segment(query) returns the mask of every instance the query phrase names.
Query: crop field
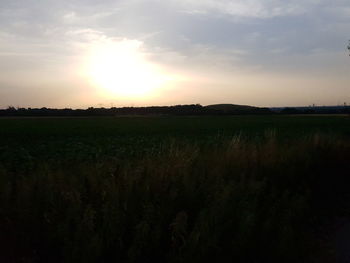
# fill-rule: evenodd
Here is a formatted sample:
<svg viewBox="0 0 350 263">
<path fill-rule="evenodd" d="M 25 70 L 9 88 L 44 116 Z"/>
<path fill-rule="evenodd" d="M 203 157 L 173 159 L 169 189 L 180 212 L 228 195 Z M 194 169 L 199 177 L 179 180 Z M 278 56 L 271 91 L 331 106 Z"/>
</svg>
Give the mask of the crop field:
<svg viewBox="0 0 350 263">
<path fill-rule="evenodd" d="M 143 117 L 57 118 L 0 118 L 0 252 L 0 262 L 335 262 L 339 252 L 335 244 L 336 224 L 337 219 L 350 220 L 350 116 L 291 116 L 271 115 L 267 116 L 221 116 L 181 117 L 165 116 Z"/>
</svg>

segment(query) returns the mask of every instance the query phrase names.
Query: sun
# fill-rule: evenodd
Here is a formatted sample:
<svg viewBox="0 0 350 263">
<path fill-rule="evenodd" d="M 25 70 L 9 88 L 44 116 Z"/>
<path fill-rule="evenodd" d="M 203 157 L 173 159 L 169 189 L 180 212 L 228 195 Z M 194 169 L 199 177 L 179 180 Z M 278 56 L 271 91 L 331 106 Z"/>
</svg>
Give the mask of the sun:
<svg viewBox="0 0 350 263">
<path fill-rule="evenodd" d="M 159 88 L 172 78 L 163 73 L 160 67 L 147 61 L 147 56 L 142 50 L 142 42 L 134 40 L 122 40 L 120 41 L 104 41 L 93 46 L 89 54 L 88 69 L 88 74 L 92 83 L 110 96 L 117 96 L 127 98 L 140 98 L 154 95 Z"/>
</svg>

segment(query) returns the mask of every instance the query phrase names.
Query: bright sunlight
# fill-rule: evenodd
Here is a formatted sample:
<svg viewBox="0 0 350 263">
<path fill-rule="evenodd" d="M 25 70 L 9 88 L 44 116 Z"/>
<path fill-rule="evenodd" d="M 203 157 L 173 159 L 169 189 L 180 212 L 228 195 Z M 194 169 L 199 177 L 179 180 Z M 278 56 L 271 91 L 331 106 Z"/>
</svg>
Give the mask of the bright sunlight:
<svg viewBox="0 0 350 263">
<path fill-rule="evenodd" d="M 94 86 L 96 86 L 109 96 L 118 96 L 126 98 L 142 98 L 155 95 L 158 89 L 172 79 L 161 71 L 159 67 L 147 61 L 145 53 L 141 51 L 142 42 L 135 40 L 124 40 L 120 41 L 104 41 L 93 46 L 90 52 L 88 66 L 88 74 Z"/>
</svg>

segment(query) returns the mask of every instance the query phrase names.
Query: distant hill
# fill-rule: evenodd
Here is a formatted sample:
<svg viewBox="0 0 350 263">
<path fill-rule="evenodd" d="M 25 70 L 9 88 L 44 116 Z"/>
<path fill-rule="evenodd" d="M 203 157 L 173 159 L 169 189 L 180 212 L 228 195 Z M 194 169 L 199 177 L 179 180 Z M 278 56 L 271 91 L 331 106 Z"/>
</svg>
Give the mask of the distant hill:
<svg viewBox="0 0 350 263">
<path fill-rule="evenodd" d="M 246 105 L 226 104 L 213 104 L 215 105 L 210 105 L 203 107 L 210 111 L 214 111 L 219 112 L 225 114 L 268 114 L 272 112 L 267 108 L 262 108 L 251 106 Z"/>
<path fill-rule="evenodd" d="M 250 110 L 259 108 L 257 107 L 245 105 L 229 104 L 228 104 L 215 104 L 211 105 L 203 106 L 206 108 L 211 109 L 224 111 L 241 110 Z"/>
</svg>

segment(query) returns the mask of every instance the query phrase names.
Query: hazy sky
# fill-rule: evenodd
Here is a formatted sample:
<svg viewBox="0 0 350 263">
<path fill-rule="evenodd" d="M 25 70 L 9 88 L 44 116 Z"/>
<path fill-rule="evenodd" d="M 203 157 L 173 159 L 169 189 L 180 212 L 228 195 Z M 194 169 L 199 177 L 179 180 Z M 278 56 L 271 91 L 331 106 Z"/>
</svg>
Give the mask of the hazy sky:
<svg viewBox="0 0 350 263">
<path fill-rule="evenodd" d="M 153 105 L 199 103 L 203 104 L 224 103 L 247 104 L 260 106 L 309 105 L 314 103 L 318 105 L 350 103 L 350 59 L 346 47 L 350 34 L 350 0 L 149 0 L 0 0 L 0 109 L 8 106 L 39 107 L 67 107 Z"/>
</svg>

